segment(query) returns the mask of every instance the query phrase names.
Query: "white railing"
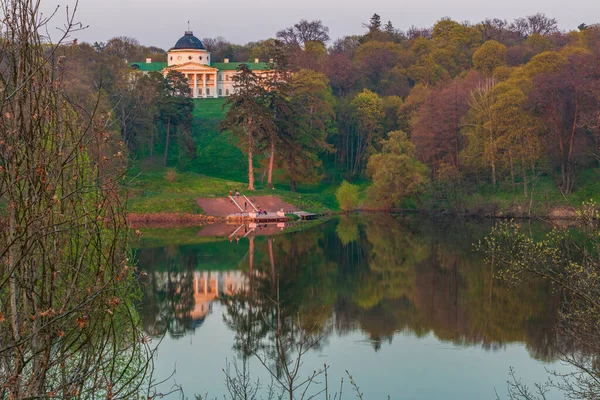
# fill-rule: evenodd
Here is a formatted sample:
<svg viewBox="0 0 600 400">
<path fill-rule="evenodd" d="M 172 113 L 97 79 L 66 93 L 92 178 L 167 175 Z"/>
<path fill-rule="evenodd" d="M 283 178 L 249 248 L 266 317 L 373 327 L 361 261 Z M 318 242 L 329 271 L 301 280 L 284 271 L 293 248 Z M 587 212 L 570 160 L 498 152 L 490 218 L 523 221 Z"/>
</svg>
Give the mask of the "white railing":
<svg viewBox="0 0 600 400">
<path fill-rule="evenodd" d="M 246 195 L 243 196 L 244 198 L 251 207 L 257 212 L 258 212 L 258 208 L 253 204 L 253 202 L 248 199 Z"/>
<path fill-rule="evenodd" d="M 234 196 L 229 196 L 230 199 L 237 207 L 243 214 L 244 210 L 237 202 L 233 197 Z"/>
<path fill-rule="evenodd" d="M 234 232 L 229 235 L 229 237 L 232 237 L 236 235 L 239 230 L 241 230 L 241 227 L 242 229 L 245 225 L 243 225 L 243 224 L 239 226 Z"/>
</svg>

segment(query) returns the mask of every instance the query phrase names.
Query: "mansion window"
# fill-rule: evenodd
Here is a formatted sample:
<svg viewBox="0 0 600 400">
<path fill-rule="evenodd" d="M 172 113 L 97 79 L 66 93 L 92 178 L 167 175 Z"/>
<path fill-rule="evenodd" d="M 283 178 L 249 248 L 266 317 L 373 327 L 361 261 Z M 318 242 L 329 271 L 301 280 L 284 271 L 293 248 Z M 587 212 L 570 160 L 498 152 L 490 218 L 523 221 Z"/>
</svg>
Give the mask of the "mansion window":
<svg viewBox="0 0 600 400">
<path fill-rule="evenodd" d="M 206 88 L 206 94 L 209 95 L 210 95 L 210 88 Z"/>
<path fill-rule="evenodd" d="M 223 76 L 219 74 L 218 76 L 218 80 L 221 81 L 223 80 Z"/>
<path fill-rule="evenodd" d="M 202 56 L 199 56 L 199 59 L 202 60 Z"/>
<path fill-rule="evenodd" d="M 226 92 L 225 92 L 228 97 L 229 94 L 229 89 L 226 89 Z"/>
<path fill-rule="evenodd" d="M 222 89 L 219 89 L 219 93 L 218 91 L 220 97 L 221 95 L 222 97 Z"/>
</svg>

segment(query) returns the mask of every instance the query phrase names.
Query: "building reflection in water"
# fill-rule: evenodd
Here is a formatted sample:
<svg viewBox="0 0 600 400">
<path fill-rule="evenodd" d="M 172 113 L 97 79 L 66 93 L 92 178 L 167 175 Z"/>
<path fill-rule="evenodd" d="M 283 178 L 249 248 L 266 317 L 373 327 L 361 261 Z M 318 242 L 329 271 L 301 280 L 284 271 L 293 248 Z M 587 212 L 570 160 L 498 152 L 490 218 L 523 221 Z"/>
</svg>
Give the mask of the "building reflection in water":
<svg viewBox="0 0 600 400">
<path fill-rule="evenodd" d="M 144 303 L 142 313 L 145 330 L 153 336 L 161 336 L 167 332 L 173 337 L 180 337 L 195 330 L 202 325 L 207 317 L 212 311 L 213 302 L 223 297 L 236 295 L 246 290 L 248 278 L 241 270 L 231 270 L 229 271 L 185 271 L 181 272 L 153 271 L 148 273 L 144 287 Z"/>
<path fill-rule="evenodd" d="M 194 272 L 193 284 L 194 290 L 194 308 L 191 310 L 190 315 L 193 321 L 203 321 L 207 314 L 212 311 L 212 302 L 216 299 L 224 295 L 229 296 L 235 295 L 245 290 L 247 286 L 247 279 L 241 271 L 235 271 L 218 272 L 204 271 L 198 271 Z"/>
</svg>

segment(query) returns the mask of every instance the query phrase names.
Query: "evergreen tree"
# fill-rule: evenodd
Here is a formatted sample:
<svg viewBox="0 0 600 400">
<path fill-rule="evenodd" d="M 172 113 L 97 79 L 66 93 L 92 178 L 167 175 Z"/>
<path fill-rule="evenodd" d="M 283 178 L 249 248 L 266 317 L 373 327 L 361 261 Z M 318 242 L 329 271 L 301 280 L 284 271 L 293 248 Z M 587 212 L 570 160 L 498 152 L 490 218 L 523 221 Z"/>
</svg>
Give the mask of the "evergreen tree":
<svg viewBox="0 0 600 400">
<path fill-rule="evenodd" d="M 246 64 L 241 64 L 233 78 L 235 91 L 223 105 L 224 109 L 228 107 L 226 115 L 220 126 L 221 131 L 229 131 L 238 137 L 241 149 L 247 153 L 248 161 L 248 190 L 255 190 L 253 158 L 255 151 L 271 133 L 275 128 L 272 113 L 268 106 L 268 94 L 262 79 L 251 71 Z"/>
<path fill-rule="evenodd" d="M 187 80 L 183 74 L 177 71 L 169 71 L 165 79 L 164 78 L 158 88 L 157 101 L 157 118 L 159 122 L 166 126 L 165 141 L 164 158 L 163 165 L 167 166 L 169 147 L 172 129 L 176 129 L 181 126 L 189 126 L 192 120 L 193 102 L 191 98 L 191 90 Z"/>
</svg>

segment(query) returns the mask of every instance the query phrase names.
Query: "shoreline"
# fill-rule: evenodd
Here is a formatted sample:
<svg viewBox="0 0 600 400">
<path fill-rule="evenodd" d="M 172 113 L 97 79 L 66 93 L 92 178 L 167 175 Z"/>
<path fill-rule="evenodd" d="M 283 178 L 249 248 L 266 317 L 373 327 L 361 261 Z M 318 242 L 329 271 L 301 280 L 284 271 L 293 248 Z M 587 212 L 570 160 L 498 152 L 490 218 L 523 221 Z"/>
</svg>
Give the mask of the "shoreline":
<svg viewBox="0 0 600 400">
<path fill-rule="evenodd" d="M 413 214 L 415 213 L 435 217 L 472 218 L 495 219 L 543 220 L 554 221 L 574 221 L 578 219 L 577 211 L 573 208 L 567 207 L 555 207 L 550 209 L 548 213 L 540 214 L 504 213 L 500 211 L 493 213 L 480 213 L 472 212 L 460 213 L 447 210 L 410 210 L 398 208 L 394 208 L 389 210 L 358 209 L 347 212 L 349 213 L 378 213 L 401 214 Z M 215 216 L 204 214 L 167 212 L 165 213 L 128 213 L 127 218 L 128 223 L 134 228 L 143 227 L 152 227 L 159 228 L 195 226 L 200 226 L 213 223 L 226 221 L 227 219 L 221 216 Z M 341 211 L 331 211 L 327 215 L 342 215 L 346 213 Z"/>
<path fill-rule="evenodd" d="M 196 226 L 200 226 L 214 223 L 218 221 L 224 221 L 224 218 L 217 217 L 204 214 L 180 213 L 166 212 L 168 213 L 127 213 L 127 221 L 131 226 L 133 228 L 143 227 L 156 228 L 160 228 Z"/>
</svg>

